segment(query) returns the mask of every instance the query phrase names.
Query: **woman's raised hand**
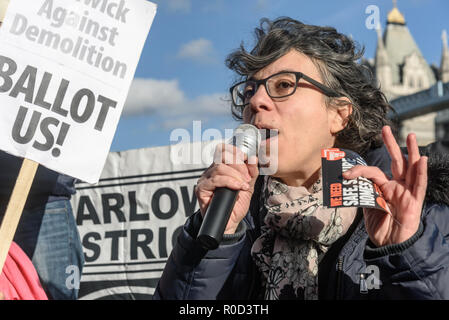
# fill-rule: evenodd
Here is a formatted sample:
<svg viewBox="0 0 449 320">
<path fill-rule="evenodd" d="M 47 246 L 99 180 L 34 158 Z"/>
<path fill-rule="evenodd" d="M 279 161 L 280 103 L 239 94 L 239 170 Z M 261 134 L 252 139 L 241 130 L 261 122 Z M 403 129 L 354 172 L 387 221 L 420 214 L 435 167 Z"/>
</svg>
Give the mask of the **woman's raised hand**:
<svg viewBox="0 0 449 320">
<path fill-rule="evenodd" d="M 406 160 L 399 147 L 391 131 L 391 127 L 385 126 L 382 130 L 383 139 L 391 158 L 391 165 L 392 179 L 390 180 L 379 168 L 370 166 L 355 166 L 349 170 L 342 174 L 345 179 L 353 179 L 362 176 L 371 180 L 378 185 L 391 211 L 391 215 L 377 209 L 368 209 L 364 208 L 364 214 L 365 226 L 371 240 L 377 247 L 381 246 L 400 243 L 407 240 L 415 234 L 419 227 L 422 209 L 427 187 L 427 157 L 420 156 L 415 134 L 409 134 L 407 138 L 408 160 Z"/>
</svg>

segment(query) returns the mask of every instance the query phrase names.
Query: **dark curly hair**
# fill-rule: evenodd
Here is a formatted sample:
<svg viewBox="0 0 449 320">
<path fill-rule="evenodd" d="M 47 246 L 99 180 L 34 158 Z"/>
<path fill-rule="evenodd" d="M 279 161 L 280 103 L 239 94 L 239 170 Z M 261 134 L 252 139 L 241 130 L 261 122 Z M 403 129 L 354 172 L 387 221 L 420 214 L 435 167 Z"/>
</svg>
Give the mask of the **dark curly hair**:
<svg viewBox="0 0 449 320">
<path fill-rule="evenodd" d="M 282 17 L 272 21 L 266 18 L 260 19 L 260 27 L 255 28 L 256 44 L 250 52 L 246 51 L 243 44 L 226 58 L 226 66 L 240 76 L 240 80 L 245 79 L 280 58 L 294 48 L 309 57 L 317 67 L 323 80 L 323 83 L 351 101 L 353 110 L 346 128 L 337 134 L 335 146 L 352 150 L 363 156 L 368 150 L 379 147 L 383 144 L 381 130 L 384 125 L 393 125 L 386 117 L 388 111 L 392 109 L 385 96 L 376 85 L 371 72 L 358 61 L 363 56 L 364 48 L 360 49 L 352 39 L 338 32 L 334 28 L 308 25 L 288 17 Z M 340 105 L 348 102 L 340 99 L 326 97 L 326 106 Z M 235 118 L 241 120 L 243 109 L 232 105 L 232 113 Z"/>
</svg>

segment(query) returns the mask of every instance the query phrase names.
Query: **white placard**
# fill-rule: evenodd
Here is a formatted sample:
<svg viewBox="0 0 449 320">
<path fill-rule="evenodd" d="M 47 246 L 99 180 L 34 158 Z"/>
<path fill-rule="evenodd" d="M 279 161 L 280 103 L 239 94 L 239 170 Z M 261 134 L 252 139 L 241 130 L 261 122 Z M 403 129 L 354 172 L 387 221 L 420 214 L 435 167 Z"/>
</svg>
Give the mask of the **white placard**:
<svg viewBox="0 0 449 320">
<path fill-rule="evenodd" d="M 80 183 L 76 185 L 77 191 L 71 200 L 74 214 L 84 249 L 86 263 L 81 276 L 80 299 L 147 299 L 151 297 L 179 234 L 187 218 L 199 208 L 194 188 L 200 176 L 212 162 L 214 148 L 220 141 L 181 144 L 109 153 L 99 183 L 95 185 Z"/>
<path fill-rule="evenodd" d="M 11 0 L 0 32 L 0 103 L 2 110 L 0 114 L 0 149 L 12 154 L 33 160 L 51 169 L 90 183 L 98 181 L 114 135 L 142 49 L 156 12 L 156 4 L 143 0 Z"/>
</svg>

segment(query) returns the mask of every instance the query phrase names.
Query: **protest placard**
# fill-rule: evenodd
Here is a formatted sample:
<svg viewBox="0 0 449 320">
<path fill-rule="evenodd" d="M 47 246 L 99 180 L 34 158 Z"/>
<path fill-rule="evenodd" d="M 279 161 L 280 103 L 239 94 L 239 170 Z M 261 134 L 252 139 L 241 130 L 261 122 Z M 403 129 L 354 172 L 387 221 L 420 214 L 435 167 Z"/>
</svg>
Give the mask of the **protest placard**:
<svg viewBox="0 0 449 320">
<path fill-rule="evenodd" d="M 145 41 L 156 12 L 156 6 L 150 2 L 142 0 L 13 0 L 9 5 L 0 33 L 0 104 L 2 108 L 0 115 L 0 149 L 17 156 L 33 160 L 51 169 L 90 183 L 97 182 L 109 150 L 118 121 Z"/>
<path fill-rule="evenodd" d="M 2 24 L 0 31 L 0 101 L 2 108 L 0 115 L 0 149 L 25 159 L 3 219 L 0 231 L 0 273 L 15 231 L 38 165 L 41 164 L 51 169 L 91 183 L 97 182 L 100 175 L 133 78 L 142 49 L 156 12 L 156 4 L 142 0 L 36 0 L 32 1 L 16 0 L 10 2 L 2 0 L 0 4 Z"/>
<path fill-rule="evenodd" d="M 100 299 L 146 299 L 151 298 L 170 254 L 187 218 L 200 208 L 193 188 L 203 171 L 212 163 L 215 147 L 220 141 L 205 142 L 185 143 L 163 147 L 147 148 L 110 153 L 105 164 L 99 183 L 95 185 L 80 182 L 76 185 L 77 191 L 71 200 L 74 213 L 83 246 L 86 261 L 81 275 L 77 274 L 75 270 L 67 270 L 67 278 L 81 276 L 81 283 L 79 298 L 83 300 Z"/>
</svg>

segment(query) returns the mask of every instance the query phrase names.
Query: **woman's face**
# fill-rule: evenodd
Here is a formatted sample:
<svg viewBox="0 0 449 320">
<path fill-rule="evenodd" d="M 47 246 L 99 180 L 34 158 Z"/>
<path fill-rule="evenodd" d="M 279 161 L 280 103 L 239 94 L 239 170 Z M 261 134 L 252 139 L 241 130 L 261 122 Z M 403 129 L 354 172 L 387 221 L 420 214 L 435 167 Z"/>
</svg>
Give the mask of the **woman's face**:
<svg viewBox="0 0 449 320">
<path fill-rule="evenodd" d="M 278 99 L 271 99 L 266 91 L 265 86 L 261 85 L 244 110 L 243 117 L 245 123 L 250 123 L 259 128 L 272 129 L 278 129 L 278 136 L 270 138 L 271 144 L 277 142 L 278 150 L 277 172 L 272 175 L 279 178 L 289 185 L 302 185 L 321 167 L 321 149 L 330 147 L 334 145 L 338 114 L 334 108 L 327 108 L 325 104 L 325 95 L 318 89 L 301 78 L 295 93 L 289 97 Z M 310 58 L 296 50 L 292 50 L 252 76 L 256 79 L 263 79 L 273 74 L 283 71 L 299 71 L 321 83 L 322 79 L 317 68 Z M 267 141 L 267 150 L 270 144 Z"/>
</svg>

